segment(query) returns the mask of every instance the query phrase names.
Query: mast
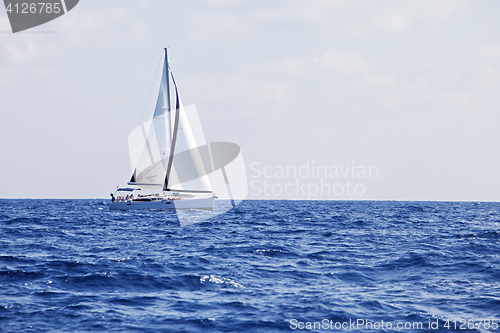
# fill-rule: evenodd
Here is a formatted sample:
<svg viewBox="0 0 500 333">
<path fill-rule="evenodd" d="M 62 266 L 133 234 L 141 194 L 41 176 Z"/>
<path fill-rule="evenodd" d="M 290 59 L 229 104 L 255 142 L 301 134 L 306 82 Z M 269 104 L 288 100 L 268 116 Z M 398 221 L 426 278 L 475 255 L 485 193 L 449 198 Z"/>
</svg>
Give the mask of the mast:
<svg viewBox="0 0 500 333">
<path fill-rule="evenodd" d="M 169 127 L 169 132 L 171 136 L 172 134 L 172 125 L 170 119 L 171 111 L 170 92 L 169 78 L 170 74 L 170 70 L 169 68 L 167 47 L 164 48 L 165 54 L 165 65 L 164 65 L 166 69 L 166 80 L 167 100 L 167 111 L 168 115 L 167 119 L 169 119 L 168 125 Z"/>
<path fill-rule="evenodd" d="M 163 186 L 163 190 L 166 191 L 168 190 L 168 184 L 169 174 L 171 170 L 176 138 L 176 133 L 173 133 L 172 128 L 171 113 L 170 86 L 170 70 L 168 60 L 168 46 L 164 48 L 165 54 L 166 81 L 167 93 L 167 101 L 168 123 L 170 136 L 170 140 L 171 144 L 170 151 L 165 178 Z M 176 114 L 175 119 L 177 125 L 178 122 L 178 118 Z M 175 87 L 175 81 L 174 84 Z"/>
</svg>

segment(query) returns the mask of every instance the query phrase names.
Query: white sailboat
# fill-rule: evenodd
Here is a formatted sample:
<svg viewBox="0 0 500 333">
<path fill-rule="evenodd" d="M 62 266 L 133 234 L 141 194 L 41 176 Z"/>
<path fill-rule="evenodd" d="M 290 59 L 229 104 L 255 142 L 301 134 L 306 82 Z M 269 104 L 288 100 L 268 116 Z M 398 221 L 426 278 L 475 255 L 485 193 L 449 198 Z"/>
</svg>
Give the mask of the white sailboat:
<svg viewBox="0 0 500 333">
<path fill-rule="evenodd" d="M 213 193 L 208 174 L 211 170 L 208 145 L 197 142 L 186 111 L 181 102 L 176 83 L 169 67 L 167 49 L 165 48 L 162 74 L 157 101 L 152 118 L 139 126 L 129 136 L 129 151 L 133 172 L 127 187 L 119 187 L 112 196 L 111 210 L 152 209 L 193 209 L 212 210 L 217 196 Z"/>
</svg>

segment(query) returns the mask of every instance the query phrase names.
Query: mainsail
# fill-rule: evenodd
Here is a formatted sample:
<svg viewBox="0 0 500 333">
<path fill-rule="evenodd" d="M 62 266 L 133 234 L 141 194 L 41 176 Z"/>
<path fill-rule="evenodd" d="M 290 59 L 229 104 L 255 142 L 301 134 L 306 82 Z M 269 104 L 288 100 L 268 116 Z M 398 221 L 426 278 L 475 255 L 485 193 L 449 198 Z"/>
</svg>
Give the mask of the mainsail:
<svg viewBox="0 0 500 333">
<path fill-rule="evenodd" d="M 162 187 L 164 191 L 212 193 L 212 189 L 207 175 L 210 162 L 210 158 L 197 148 L 201 144 L 196 142 L 186 111 L 181 102 L 173 75 L 170 71 L 168 63 L 167 49 L 165 47 L 165 58 L 159 91 L 153 118 L 137 127 L 129 136 L 129 150 L 133 173 L 128 185 L 137 185 L 141 187 Z M 175 110 L 171 110 L 171 105 L 170 80 L 172 81 L 175 92 Z"/>
<path fill-rule="evenodd" d="M 164 191 L 171 191 L 204 192 L 211 193 L 212 189 L 209 181 L 206 163 L 210 160 L 209 155 L 205 156 L 196 148 L 198 147 L 185 110 L 180 99 L 175 81 L 172 74 L 172 79 L 174 84 L 176 95 L 176 106 L 173 133 L 173 137 L 170 154 L 171 156 L 167 170 L 164 186 Z"/>
</svg>

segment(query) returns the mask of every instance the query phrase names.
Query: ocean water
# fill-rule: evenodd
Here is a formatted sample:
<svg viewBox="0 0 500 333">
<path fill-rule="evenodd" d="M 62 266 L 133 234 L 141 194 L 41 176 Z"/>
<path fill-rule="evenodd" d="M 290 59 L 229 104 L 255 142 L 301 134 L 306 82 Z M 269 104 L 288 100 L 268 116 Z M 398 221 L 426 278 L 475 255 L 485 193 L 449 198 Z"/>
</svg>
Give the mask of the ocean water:
<svg viewBox="0 0 500 333">
<path fill-rule="evenodd" d="M 239 207 L 204 222 L 181 227 L 175 213 L 156 211 L 109 211 L 109 202 L 105 200 L 0 200 L 0 332 L 71 332 L 75 331 L 112 332 L 239 332 L 349 331 L 353 332 L 444 331 L 500 332 L 496 319 L 500 317 L 500 203 L 465 202 L 244 201 Z"/>
</svg>

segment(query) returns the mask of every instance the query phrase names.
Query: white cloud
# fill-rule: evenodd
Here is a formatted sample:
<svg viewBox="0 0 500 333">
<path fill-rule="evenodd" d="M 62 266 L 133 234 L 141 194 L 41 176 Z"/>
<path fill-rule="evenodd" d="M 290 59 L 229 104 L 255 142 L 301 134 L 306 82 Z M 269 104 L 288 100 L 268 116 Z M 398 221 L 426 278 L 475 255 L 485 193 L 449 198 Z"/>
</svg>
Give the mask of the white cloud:
<svg viewBox="0 0 500 333">
<path fill-rule="evenodd" d="M 8 58 L 14 62 L 21 63 L 28 62 L 34 60 L 39 54 L 38 49 L 33 42 L 28 42 L 23 45 L 9 44 L 3 47 L 5 51 Z"/>
<path fill-rule="evenodd" d="M 286 56 L 282 60 L 275 62 L 271 62 L 258 67 L 252 69 L 251 72 L 258 71 L 264 73 L 284 74 L 289 75 L 295 75 L 302 74 L 306 73 L 307 69 L 307 62 L 301 58 L 297 57 Z"/>
<path fill-rule="evenodd" d="M 490 87 L 495 85 L 496 83 L 500 82 L 500 73 L 498 69 L 491 65 L 483 64 L 482 64 L 478 66 L 479 71 L 481 75 L 481 84 L 486 87 Z"/>
<path fill-rule="evenodd" d="M 495 57 L 500 57 L 500 45 L 496 45 L 498 46 L 493 46 L 481 48 L 480 53 L 483 56 L 497 58 Z"/>
<path fill-rule="evenodd" d="M 104 45 L 111 46 L 142 39 L 147 33 L 145 30 L 143 22 L 135 17 L 133 8 L 125 7 L 116 7 L 112 8 L 104 8 L 100 11 L 95 10 L 84 12 L 72 11 L 55 21 L 61 27 L 56 29 L 58 33 L 71 35 L 71 42 L 80 45 L 86 45 L 90 44 L 94 45 L 96 41 Z"/>
<path fill-rule="evenodd" d="M 300 58 L 296 57 L 287 57 L 277 64 L 276 68 L 280 71 L 284 73 L 290 74 L 294 74 L 303 73 L 305 68 L 305 63 Z"/>
<path fill-rule="evenodd" d="M 400 106 L 403 99 L 399 96 L 393 95 L 384 95 L 380 97 L 379 97 L 377 101 L 381 106 L 391 107 L 395 107 Z"/>
<path fill-rule="evenodd" d="M 396 11 L 392 11 L 387 13 L 386 13 L 376 19 L 374 23 L 375 26 L 384 29 L 392 31 L 402 31 L 407 29 L 410 25 L 410 18 L 408 14 Z"/>
<path fill-rule="evenodd" d="M 230 5 L 238 5 L 239 3 L 239 1 L 237 0 L 209 0 L 208 3 L 214 6 L 225 6 L 223 7 Z"/>
<path fill-rule="evenodd" d="M 468 110 L 472 109 L 476 104 L 475 98 L 472 95 L 468 94 L 462 94 L 451 92 L 442 92 L 440 95 L 450 104 L 455 107 Z"/>
<path fill-rule="evenodd" d="M 332 16 L 337 11 L 348 8 L 359 7 L 359 5 L 351 1 L 343 0 L 320 0 L 298 1 L 286 0 L 286 6 L 280 6 L 272 5 L 268 7 L 256 9 L 251 17 L 263 20 L 273 21 L 292 20 L 296 22 L 305 22 L 316 25 L 317 24 L 332 24 Z"/>
<path fill-rule="evenodd" d="M 430 0 L 422 0 L 420 1 L 408 1 L 391 3 L 387 6 L 379 8 L 375 10 L 381 13 L 374 21 L 374 26 L 378 28 L 395 32 L 401 32 L 407 30 L 415 21 L 420 21 L 427 25 L 434 25 L 446 21 L 456 12 L 463 12 L 466 8 L 465 4 L 460 3 L 456 0 L 442 0 L 438 1 Z"/>
<path fill-rule="evenodd" d="M 217 101 L 224 100 L 233 104 L 255 105 L 262 103 L 282 105 L 288 103 L 295 92 L 294 85 L 285 81 L 274 79 L 264 79 L 236 76 L 216 77 L 204 78 L 197 76 L 189 76 L 184 83 L 184 90 L 204 99 Z"/>
<path fill-rule="evenodd" d="M 429 17 L 438 20 L 444 20 L 449 18 L 452 14 L 456 10 L 464 7 L 456 0 L 441 0 L 437 1 L 433 0 L 429 0 L 425 1 L 417 1 L 415 4 L 415 10 L 422 12 Z"/>
<path fill-rule="evenodd" d="M 388 88 L 394 86 L 394 78 L 390 75 L 382 73 L 377 74 L 370 74 L 358 80 L 356 80 L 350 83 L 350 86 L 354 88 L 367 87 Z"/>
<path fill-rule="evenodd" d="M 313 61 L 320 66 L 326 69 L 330 69 L 348 73 L 354 73 L 366 71 L 368 67 L 367 63 L 364 58 L 357 54 L 351 51 L 342 50 L 342 51 L 331 50 L 315 57 L 314 57 Z"/>
</svg>

